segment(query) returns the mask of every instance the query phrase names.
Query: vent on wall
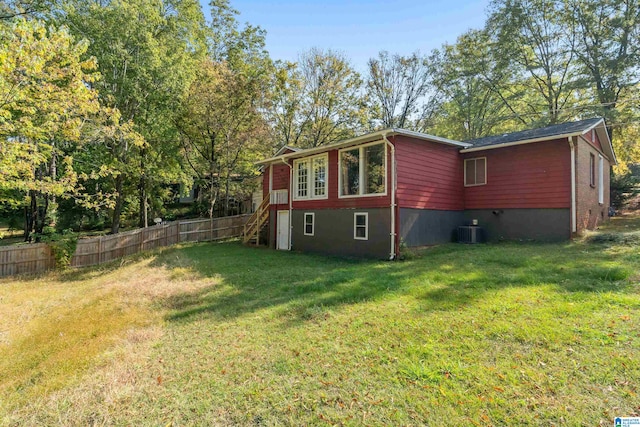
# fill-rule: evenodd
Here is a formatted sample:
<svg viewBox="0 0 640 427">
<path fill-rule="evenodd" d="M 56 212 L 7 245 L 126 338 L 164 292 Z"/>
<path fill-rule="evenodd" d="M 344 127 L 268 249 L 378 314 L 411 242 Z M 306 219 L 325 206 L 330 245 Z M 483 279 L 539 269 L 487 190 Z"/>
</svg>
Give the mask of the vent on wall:
<svg viewBox="0 0 640 427">
<path fill-rule="evenodd" d="M 482 242 L 482 228 L 477 226 L 458 226 L 458 242 L 463 243 L 473 244 Z"/>
</svg>

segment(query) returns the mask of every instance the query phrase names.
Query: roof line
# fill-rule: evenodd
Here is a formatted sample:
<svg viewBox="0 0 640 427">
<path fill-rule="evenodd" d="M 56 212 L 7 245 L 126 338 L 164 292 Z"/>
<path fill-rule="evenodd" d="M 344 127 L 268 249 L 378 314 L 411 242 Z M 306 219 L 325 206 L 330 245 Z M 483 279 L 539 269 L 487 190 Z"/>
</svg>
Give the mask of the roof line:
<svg viewBox="0 0 640 427">
<path fill-rule="evenodd" d="M 484 146 L 472 147 L 460 150 L 461 153 L 474 152 L 506 147 L 531 143 L 543 141 L 547 141 L 555 139 L 561 139 L 585 134 L 581 131 L 576 132 L 533 138 L 518 141 L 514 141 L 505 143 L 488 145 Z"/>
<path fill-rule="evenodd" d="M 604 118 L 600 118 L 600 120 L 599 121 L 595 123 L 591 126 L 583 131 L 582 134 L 583 135 L 590 131 L 591 130 L 595 128 L 602 123 L 604 123 Z"/>
<path fill-rule="evenodd" d="M 379 137 L 381 138 L 390 136 L 399 135 L 407 136 L 460 147 L 470 147 L 472 144 L 452 140 L 423 133 L 394 128 L 390 128 L 381 130 L 323 146 L 300 150 L 295 152 L 279 155 L 256 162 L 257 166 L 296 157 L 302 157 L 331 150 L 345 146 L 354 145 L 363 142 L 374 141 Z"/>
</svg>

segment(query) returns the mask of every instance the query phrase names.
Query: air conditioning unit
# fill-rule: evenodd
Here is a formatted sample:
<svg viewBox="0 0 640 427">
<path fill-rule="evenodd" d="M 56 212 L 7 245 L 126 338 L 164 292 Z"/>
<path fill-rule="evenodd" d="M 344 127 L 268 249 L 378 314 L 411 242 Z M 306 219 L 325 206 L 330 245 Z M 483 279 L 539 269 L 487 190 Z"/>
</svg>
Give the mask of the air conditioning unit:
<svg viewBox="0 0 640 427">
<path fill-rule="evenodd" d="M 471 226 L 458 226 L 458 242 L 471 244 L 480 243 L 483 241 L 483 232 L 482 228 L 478 226 L 473 225 Z"/>
</svg>

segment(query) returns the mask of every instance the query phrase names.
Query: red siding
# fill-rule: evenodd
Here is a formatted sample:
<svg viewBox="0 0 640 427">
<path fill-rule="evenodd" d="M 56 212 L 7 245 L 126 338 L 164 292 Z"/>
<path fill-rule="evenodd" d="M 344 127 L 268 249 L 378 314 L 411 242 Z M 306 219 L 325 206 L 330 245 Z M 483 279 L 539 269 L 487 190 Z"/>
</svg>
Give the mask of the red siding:
<svg viewBox="0 0 640 427">
<path fill-rule="evenodd" d="M 458 147 L 406 137 L 396 137 L 395 141 L 398 172 L 397 173 L 397 200 L 400 208 L 410 208 L 444 210 L 460 210 L 464 209 L 463 198 L 463 170 Z"/>
<path fill-rule="evenodd" d="M 263 177 L 263 194 L 265 195 L 269 193 L 269 184 L 270 168 L 273 168 L 273 186 L 272 190 L 288 189 L 289 179 L 289 166 L 282 164 L 273 164 L 265 167 Z"/>
<path fill-rule="evenodd" d="M 464 197 L 465 209 L 528 208 L 570 208 L 571 200 L 571 182 L 570 149 L 567 139 L 561 139 L 463 154 L 463 158 L 487 157 L 487 184 L 478 186 L 464 188 Z"/>
<path fill-rule="evenodd" d="M 390 206 L 390 176 L 391 170 L 388 150 L 387 153 L 387 195 L 381 196 L 342 198 L 338 198 L 338 150 L 332 150 L 328 152 L 328 198 L 319 200 L 303 200 L 299 201 L 293 200 L 293 209 L 322 209 L 329 208 L 333 209 L 348 208 L 377 208 Z"/>
</svg>

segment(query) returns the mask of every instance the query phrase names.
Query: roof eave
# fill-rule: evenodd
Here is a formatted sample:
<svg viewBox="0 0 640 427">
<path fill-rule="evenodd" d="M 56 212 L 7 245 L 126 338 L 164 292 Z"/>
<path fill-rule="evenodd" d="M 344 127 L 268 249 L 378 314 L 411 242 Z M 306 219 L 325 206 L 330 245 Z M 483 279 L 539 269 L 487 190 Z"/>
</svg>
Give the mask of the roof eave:
<svg viewBox="0 0 640 427">
<path fill-rule="evenodd" d="M 575 136 L 582 135 L 583 131 L 575 132 L 557 135 L 528 139 L 519 141 L 515 141 L 506 143 L 483 146 L 473 147 L 461 150 L 460 152 L 463 153 L 474 152 L 494 149 L 507 147 L 527 144 L 532 143 L 545 141 L 557 139 L 562 139 L 569 138 Z"/>
<path fill-rule="evenodd" d="M 376 137 L 381 137 L 390 131 L 388 130 L 383 130 L 342 141 L 324 146 L 307 149 L 272 157 L 254 163 L 260 165 L 268 164 L 292 158 L 303 157 L 327 151 L 344 146 L 347 146 L 360 143 L 369 140 L 375 140 Z"/>
<path fill-rule="evenodd" d="M 276 156 L 256 162 L 255 165 L 263 165 L 272 163 L 285 161 L 289 159 L 307 156 L 349 146 L 367 142 L 375 141 L 384 137 L 388 137 L 398 135 L 417 138 L 459 147 L 470 147 L 471 144 L 452 140 L 418 132 L 404 130 L 402 129 L 390 128 L 363 135 L 346 140 L 324 146 L 303 150 Z"/>
<path fill-rule="evenodd" d="M 432 135 L 408 130 L 400 129 L 393 129 L 388 129 L 395 135 L 400 135 L 404 136 L 417 138 L 445 144 L 450 145 L 461 147 L 470 147 L 472 144 L 467 143 L 448 139 Z"/>
</svg>

